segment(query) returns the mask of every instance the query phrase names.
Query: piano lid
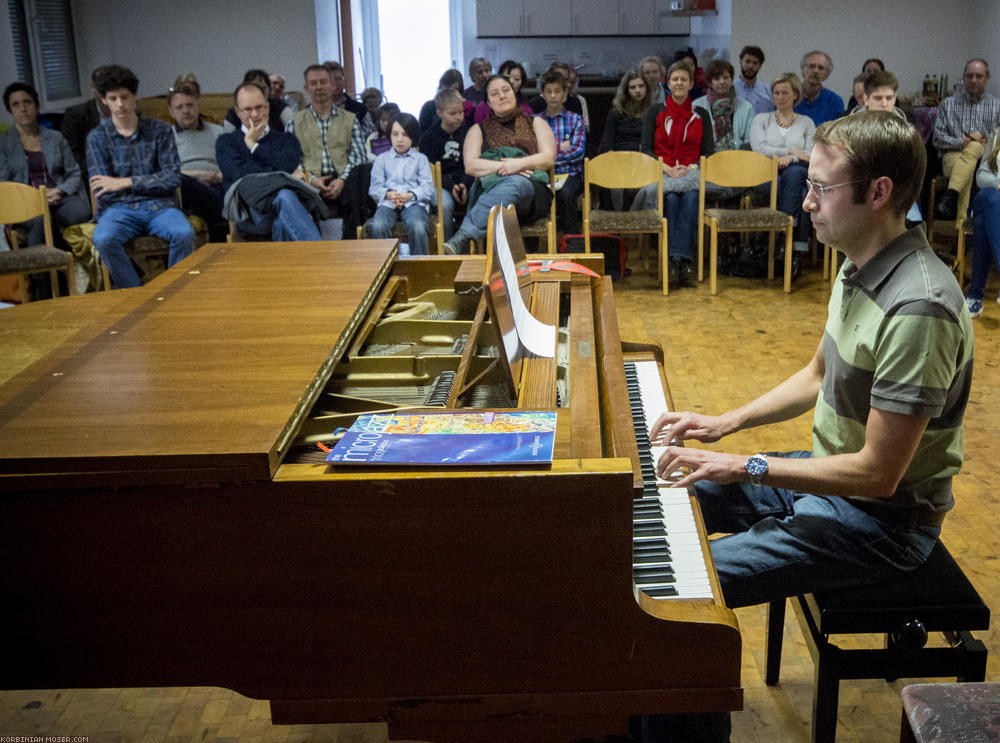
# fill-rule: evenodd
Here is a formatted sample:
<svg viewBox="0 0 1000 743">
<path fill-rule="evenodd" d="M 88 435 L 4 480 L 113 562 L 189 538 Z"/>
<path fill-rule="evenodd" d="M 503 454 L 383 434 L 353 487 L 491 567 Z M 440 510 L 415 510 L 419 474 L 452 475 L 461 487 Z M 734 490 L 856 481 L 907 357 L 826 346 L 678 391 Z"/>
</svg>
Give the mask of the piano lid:
<svg viewBox="0 0 1000 743">
<path fill-rule="evenodd" d="M 0 387 L 0 489 L 26 485 L 19 475 L 32 475 L 36 481 L 57 481 L 72 472 L 75 484 L 202 481 L 271 478 L 299 418 L 309 409 L 393 263 L 396 241 L 213 244 L 206 246 L 141 289 L 131 289 L 112 312 L 95 313 L 95 321 Z M 54 300 L 60 312 L 85 297 Z M 19 307 L 5 310 L 4 323 L 17 323 Z"/>
</svg>

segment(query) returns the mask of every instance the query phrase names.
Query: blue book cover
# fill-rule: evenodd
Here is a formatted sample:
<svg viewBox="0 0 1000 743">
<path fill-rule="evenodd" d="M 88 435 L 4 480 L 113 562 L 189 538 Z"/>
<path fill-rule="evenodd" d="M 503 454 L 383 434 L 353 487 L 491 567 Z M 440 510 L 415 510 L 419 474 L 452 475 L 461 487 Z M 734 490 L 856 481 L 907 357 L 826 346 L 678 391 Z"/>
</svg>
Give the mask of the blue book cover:
<svg viewBox="0 0 1000 743">
<path fill-rule="evenodd" d="M 519 411 L 515 412 L 451 412 L 416 414 L 369 414 L 360 416 L 327 456 L 327 462 L 356 465 L 470 465 L 493 464 L 542 464 L 551 462 L 557 416 L 556 411 Z"/>
</svg>

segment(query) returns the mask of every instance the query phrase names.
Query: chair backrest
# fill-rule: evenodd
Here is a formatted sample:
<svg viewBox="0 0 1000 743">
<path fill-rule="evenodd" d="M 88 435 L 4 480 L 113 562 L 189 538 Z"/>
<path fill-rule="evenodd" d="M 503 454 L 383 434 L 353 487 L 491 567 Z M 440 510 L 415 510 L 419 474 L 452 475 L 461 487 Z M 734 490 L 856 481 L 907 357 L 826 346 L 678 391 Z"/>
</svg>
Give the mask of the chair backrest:
<svg viewBox="0 0 1000 743">
<path fill-rule="evenodd" d="M 701 159 L 700 164 L 702 180 L 724 187 L 745 187 L 756 186 L 769 181 L 777 182 L 777 158 L 746 150 L 726 150 Z"/>
<path fill-rule="evenodd" d="M 0 224 L 9 225 L 27 221 L 42 215 L 44 226 L 45 244 L 51 246 L 53 242 L 53 237 L 46 190 L 44 186 L 37 188 L 24 184 L 13 182 L 0 182 Z M 12 241 L 15 250 L 17 246 L 16 236 Z"/>
<path fill-rule="evenodd" d="M 638 188 L 654 182 L 660 183 L 662 176 L 662 161 L 640 152 L 630 151 L 608 151 L 592 159 L 585 159 L 585 184 L 615 189 Z"/>
</svg>

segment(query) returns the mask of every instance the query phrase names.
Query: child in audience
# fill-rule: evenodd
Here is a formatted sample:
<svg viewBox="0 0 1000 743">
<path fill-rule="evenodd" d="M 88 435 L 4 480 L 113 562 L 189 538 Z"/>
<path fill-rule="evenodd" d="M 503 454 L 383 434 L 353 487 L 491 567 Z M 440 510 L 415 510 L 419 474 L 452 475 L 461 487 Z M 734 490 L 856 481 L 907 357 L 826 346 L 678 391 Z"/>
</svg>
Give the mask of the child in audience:
<svg viewBox="0 0 1000 743">
<path fill-rule="evenodd" d="M 379 107 L 378 112 L 377 129 L 366 138 L 366 150 L 369 162 L 374 162 L 377 157 L 391 149 L 391 145 L 389 133 L 392 119 L 400 113 L 399 105 L 392 103 L 386 103 Z"/>
<path fill-rule="evenodd" d="M 407 232 L 410 255 L 424 255 L 428 254 L 427 214 L 434 195 L 433 179 L 427 157 L 412 147 L 419 138 L 419 127 L 416 117 L 407 113 L 400 113 L 393 118 L 390 127 L 390 149 L 377 157 L 372 167 L 369 194 L 378 206 L 370 222 L 370 233 L 373 238 L 390 238 L 396 221 L 401 220 Z"/>
<path fill-rule="evenodd" d="M 582 191 L 583 162 L 586 144 L 586 132 L 581 115 L 569 111 L 564 108 L 569 90 L 568 79 L 561 71 L 551 69 L 541 77 L 542 96 L 546 103 L 546 109 L 537 115 L 547 121 L 553 132 L 557 147 L 555 169 L 558 184 L 560 174 L 565 174 L 565 179 L 556 194 L 557 202 L 557 220 L 561 231 L 572 234 L 579 234 L 581 230 L 581 218 L 577 206 L 577 200 Z"/>
<path fill-rule="evenodd" d="M 444 88 L 435 97 L 437 123 L 423 134 L 420 140 L 420 150 L 431 163 L 441 162 L 442 199 L 439 209 L 446 241 L 453 235 L 455 227 L 453 217 L 455 204 L 463 206 L 467 203 L 468 191 L 474 179 L 465 173 L 462 152 L 468 127 L 465 122 L 463 95 L 453 88 Z"/>
</svg>

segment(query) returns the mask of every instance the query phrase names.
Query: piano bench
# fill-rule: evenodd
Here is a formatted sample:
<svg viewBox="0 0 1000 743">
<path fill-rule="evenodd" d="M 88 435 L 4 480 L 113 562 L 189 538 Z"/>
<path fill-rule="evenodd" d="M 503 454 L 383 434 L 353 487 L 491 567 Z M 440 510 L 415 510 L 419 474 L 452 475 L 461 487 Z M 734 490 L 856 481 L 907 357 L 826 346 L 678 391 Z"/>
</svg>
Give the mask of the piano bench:
<svg viewBox="0 0 1000 743">
<path fill-rule="evenodd" d="M 960 681 L 984 681 L 988 649 L 970 631 L 989 629 L 990 611 L 940 540 L 925 563 L 908 574 L 891 581 L 839 590 L 791 597 L 816 669 L 813 705 L 812 738 L 815 743 L 834 743 L 836 732 L 840 679 L 880 679 L 956 677 Z M 785 610 L 785 599 L 768 604 L 765 681 L 770 686 L 778 683 Z M 830 635 L 883 634 L 885 647 L 876 649 L 841 648 L 830 641 Z M 943 632 L 949 647 L 925 647 L 929 632 Z"/>
</svg>

